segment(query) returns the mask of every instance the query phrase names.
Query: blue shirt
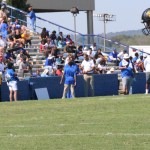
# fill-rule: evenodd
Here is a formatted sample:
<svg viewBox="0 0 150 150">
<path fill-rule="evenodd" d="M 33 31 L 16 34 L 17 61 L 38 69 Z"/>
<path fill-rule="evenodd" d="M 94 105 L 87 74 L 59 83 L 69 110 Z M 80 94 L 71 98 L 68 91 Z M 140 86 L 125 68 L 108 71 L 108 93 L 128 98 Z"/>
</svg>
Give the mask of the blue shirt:
<svg viewBox="0 0 150 150">
<path fill-rule="evenodd" d="M 113 58 L 117 58 L 118 53 L 116 52 L 117 53 L 111 52 L 109 55 L 108 60 L 109 62 L 112 61 L 109 57 L 112 56 Z"/>
<path fill-rule="evenodd" d="M 34 12 L 35 11 L 32 11 L 28 13 L 29 16 L 32 21 L 35 21 L 36 20 L 36 16 Z"/>
<path fill-rule="evenodd" d="M 50 59 L 46 58 L 45 65 L 46 66 L 53 66 L 54 61 L 55 63 L 54 59 Z"/>
<path fill-rule="evenodd" d="M 72 66 L 66 65 L 64 68 L 65 84 L 74 84 L 75 80 L 74 77 L 75 79 L 76 73 L 76 68 L 73 64 Z"/>
<path fill-rule="evenodd" d="M 8 24 L 4 23 L 2 23 L 1 26 L 1 27 L 2 36 L 5 40 L 7 37 L 8 31 L 7 33 Z"/>
<path fill-rule="evenodd" d="M 15 73 L 13 69 L 7 69 L 6 71 L 6 75 L 7 73 L 10 77 L 9 81 L 18 81 L 18 79 L 15 75 Z"/>
<path fill-rule="evenodd" d="M 126 69 L 122 69 L 121 72 L 122 79 L 124 77 L 133 77 L 134 73 L 133 75 L 133 69 L 132 68 L 128 66 Z M 119 67 L 120 67 L 124 66 L 122 65 L 122 61 L 119 63 Z"/>
</svg>

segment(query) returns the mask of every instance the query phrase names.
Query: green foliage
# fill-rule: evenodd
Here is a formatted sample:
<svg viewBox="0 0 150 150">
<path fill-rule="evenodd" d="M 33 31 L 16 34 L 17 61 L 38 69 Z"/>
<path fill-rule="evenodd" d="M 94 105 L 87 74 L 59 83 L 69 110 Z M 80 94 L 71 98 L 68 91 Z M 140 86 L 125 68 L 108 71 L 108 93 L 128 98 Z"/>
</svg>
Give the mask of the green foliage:
<svg viewBox="0 0 150 150">
<path fill-rule="evenodd" d="M 149 126 L 150 118 L 150 110 L 149 95 L 130 95 L 128 96 L 109 96 L 101 97 L 85 98 L 81 98 L 69 100 L 59 100 L 37 101 L 26 101 L 10 103 L 0 103 L 0 149 L 3 150 L 50 150 L 48 149 L 55 150 L 149 150 L 150 146 L 150 130 Z"/>
<path fill-rule="evenodd" d="M 27 11 L 27 9 L 28 5 L 26 4 L 27 0 L 7 0 L 7 4 L 8 4 L 14 7 L 18 8 L 22 10 Z M 3 1 L 1 0 L 0 0 L 1 3 Z"/>
</svg>

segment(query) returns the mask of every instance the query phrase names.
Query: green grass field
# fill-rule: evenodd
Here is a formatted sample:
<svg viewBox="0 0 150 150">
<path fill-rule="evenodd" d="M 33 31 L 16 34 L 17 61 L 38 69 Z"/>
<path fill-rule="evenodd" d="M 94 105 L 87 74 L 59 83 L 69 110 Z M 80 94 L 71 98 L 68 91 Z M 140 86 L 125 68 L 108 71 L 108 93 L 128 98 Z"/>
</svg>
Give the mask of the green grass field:
<svg viewBox="0 0 150 150">
<path fill-rule="evenodd" d="M 150 149 L 150 95 L 132 95 L 128 96 L 115 96 L 87 98 L 81 98 L 69 100 L 57 100 L 27 101 L 8 103 L 10 102 L 0 103 L 0 150 L 146 150 Z"/>
</svg>

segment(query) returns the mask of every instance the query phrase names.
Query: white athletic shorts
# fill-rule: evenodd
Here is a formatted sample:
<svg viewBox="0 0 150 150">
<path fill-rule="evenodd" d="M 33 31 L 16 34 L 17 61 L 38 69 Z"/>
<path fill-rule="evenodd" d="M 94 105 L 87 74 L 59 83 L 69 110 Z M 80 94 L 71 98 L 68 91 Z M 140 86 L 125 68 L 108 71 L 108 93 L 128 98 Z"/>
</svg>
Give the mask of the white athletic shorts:
<svg viewBox="0 0 150 150">
<path fill-rule="evenodd" d="M 17 91 L 18 89 L 17 85 L 17 81 L 9 81 L 11 82 L 7 82 L 7 84 L 9 88 L 10 92 L 12 90 L 13 91 Z"/>
</svg>

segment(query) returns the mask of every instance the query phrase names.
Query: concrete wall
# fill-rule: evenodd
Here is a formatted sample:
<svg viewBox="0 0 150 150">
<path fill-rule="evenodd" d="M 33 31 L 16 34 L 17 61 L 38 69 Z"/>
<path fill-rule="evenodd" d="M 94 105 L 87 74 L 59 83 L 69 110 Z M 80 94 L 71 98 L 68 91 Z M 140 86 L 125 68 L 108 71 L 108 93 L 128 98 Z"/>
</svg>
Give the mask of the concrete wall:
<svg viewBox="0 0 150 150">
<path fill-rule="evenodd" d="M 43 12 L 60 11 L 71 11 L 69 10 L 73 7 L 78 7 L 78 8 L 80 11 L 95 10 L 95 0 L 41 0 L 43 1 L 37 0 L 28 0 L 27 3 L 31 4 L 33 7 L 35 11 L 42 12 L 43 10 Z"/>
</svg>

